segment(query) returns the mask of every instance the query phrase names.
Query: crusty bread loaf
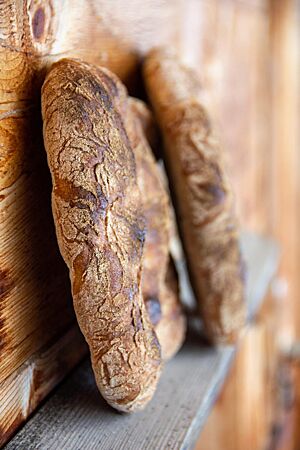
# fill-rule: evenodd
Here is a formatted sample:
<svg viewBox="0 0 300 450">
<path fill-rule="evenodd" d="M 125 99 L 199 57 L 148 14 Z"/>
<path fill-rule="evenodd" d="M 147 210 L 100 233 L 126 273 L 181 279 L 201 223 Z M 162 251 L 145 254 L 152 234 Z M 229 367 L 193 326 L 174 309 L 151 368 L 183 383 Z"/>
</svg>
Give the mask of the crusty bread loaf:
<svg viewBox="0 0 300 450">
<path fill-rule="evenodd" d="M 151 112 L 141 100 L 127 97 L 125 89 L 112 89 L 112 82 L 116 85 L 120 84 L 118 77 L 102 68 L 102 80 L 107 89 L 111 92 L 114 106 L 119 112 L 132 147 L 136 163 L 137 177 L 137 182 L 141 195 L 142 206 L 146 230 L 143 258 L 142 283 L 142 294 L 161 347 L 163 360 L 170 359 L 178 350 L 181 346 L 185 337 L 186 321 L 179 298 L 177 274 L 174 264 L 170 261 L 169 246 L 171 216 L 170 212 L 169 195 L 166 190 L 150 147 L 148 141 L 155 142 L 155 129 Z"/>
<path fill-rule="evenodd" d="M 164 154 L 171 186 L 174 197 L 176 213 L 186 255 L 191 280 L 199 305 L 206 331 L 210 339 L 218 343 L 228 343 L 235 340 L 244 323 L 245 317 L 243 266 L 239 245 L 239 232 L 233 209 L 233 196 L 223 167 L 222 154 L 214 135 L 210 120 L 199 99 L 200 86 L 193 72 L 182 66 L 175 56 L 164 50 L 157 49 L 152 51 L 146 59 L 144 66 L 144 74 L 147 91 L 154 109 L 165 143 Z"/>
<path fill-rule="evenodd" d="M 171 214 L 170 210 L 169 197 L 159 172 L 158 167 L 144 134 L 150 129 L 151 120 L 151 113 L 143 102 L 136 99 L 130 99 L 129 107 L 125 116 L 125 125 L 135 156 L 137 171 L 137 179 L 142 198 L 143 208 L 147 230 L 145 240 L 142 279 L 142 291 L 150 318 L 155 326 L 155 330 L 162 350 L 162 359 L 169 359 L 178 351 L 184 339 L 186 326 L 186 322 L 179 299 L 178 281 L 175 268 L 170 260 L 169 247 Z"/>
<path fill-rule="evenodd" d="M 145 236 L 145 221 L 142 211 L 142 201 L 137 184 L 135 160 L 120 114 L 114 106 L 114 98 L 126 98 L 127 94 L 123 86 L 108 72 L 71 59 L 64 59 L 53 65 L 46 79 L 42 91 L 42 111 L 44 123 L 44 140 L 53 182 L 52 205 L 60 251 L 70 271 L 74 306 L 80 327 L 90 347 L 91 358 L 97 384 L 103 396 L 108 403 L 119 410 L 129 412 L 142 408 L 153 395 L 161 369 L 161 353 L 159 344 L 143 300 L 141 283 L 142 271 L 143 243 Z"/>
</svg>

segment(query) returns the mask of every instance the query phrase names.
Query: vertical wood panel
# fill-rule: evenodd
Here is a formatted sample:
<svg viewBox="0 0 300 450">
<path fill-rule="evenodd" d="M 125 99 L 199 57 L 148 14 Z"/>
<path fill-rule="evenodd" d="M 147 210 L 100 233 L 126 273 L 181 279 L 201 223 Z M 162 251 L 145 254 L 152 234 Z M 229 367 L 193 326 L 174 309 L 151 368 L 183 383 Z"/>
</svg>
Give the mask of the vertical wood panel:
<svg viewBox="0 0 300 450">
<path fill-rule="evenodd" d="M 206 424 L 197 444 L 196 450 L 266 450 L 268 446 L 277 409 L 281 406 L 276 377 L 278 351 L 274 339 L 277 329 L 277 320 L 274 311 L 275 305 L 270 295 L 257 320 L 250 328 L 242 340 L 233 368 L 213 411 Z"/>
<path fill-rule="evenodd" d="M 287 287 L 277 292 L 282 304 L 282 321 L 281 338 L 286 346 L 292 342 L 294 336 L 300 337 L 300 305 L 299 301 L 300 287 L 299 271 L 300 267 L 300 235 L 299 231 L 300 223 L 300 176 L 299 125 L 300 109 L 299 105 L 300 99 L 299 83 L 300 73 L 299 54 L 300 50 L 299 15 L 300 4 L 298 0 L 287 0 L 283 2 L 279 0 L 272 0 L 272 72 L 273 88 L 272 107 L 273 129 L 273 181 L 274 213 L 273 228 L 274 234 L 282 244 L 283 250 L 281 268 L 281 275 Z"/>
<path fill-rule="evenodd" d="M 299 233 L 300 227 L 300 131 L 299 123 L 300 109 L 300 0 L 272 0 L 271 22 L 272 42 L 272 82 L 273 94 L 272 108 L 273 130 L 272 136 L 273 140 L 273 192 L 274 204 L 273 231 L 283 248 L 280 272 L 280 282 L 276 293 L 280 309 L 281 322 L 278 331 L 278 339 L 283 352 L 288 351 L 295 341 L 300 339 L 300 237 Z M 285 450 L 298 450 L 300 446 L 300 367 L 299 362 L 291 363 L 285 367 L 289 372 L 289 376 L 294 382 L 294 401 L 288 405 L 285 415 L 279 418 L 278 428 L 282 430 L 279 436 L 278 449 Z"/>
<path fill-rule="evenodd" d="M 236 197 L 240 216 L 243 225 L 261 231 L 270 230 L 271 214 L 271 190 L 270 167 L 271 150 L 270 135 L 270 100 L 271 96 L 270 73 L 269 12 L 267 0 L 258 2 L 226 0 L 222 1 L 217 0 L 203 1 L 191 0 L 185 3 L 185 15 L 183 14 L 181 49 L 182 58 L 196 68 L 202 82 L 204 100 L 211 111 L 219 130 L 219 134 L 227 156 L 228 165 Z"/>
<path fill-rule="evenodd" d="M 221 137 L 227 156 L 229 170 L 236 195 L 242 226 L 251 228 L 269 233 L 273 231 L 273 212 L 274 204 L 272 196 L 273 166 L 271 97 L 272 97 L 271 69 L 270 12 L 268 1 L 258 3 L 254 2 L 227 0 L 222 2 L 216 0 L 203 3 L 199 20 L 201 27 L 198 33 L 201 44 L 195 64 L 202 79 L 207 104 L 217 120 Z M 197 450 L 257 450 L 265 448 L 269 441 L 277 410 L 280 406 L 277 396 L 278 344 L 276 338 L 278 327 L 278 315 L 277 302 L 270 295 L 266 308 L 241 343 L 241 347 L 233 370 L 220 398 L 199 439 Z"/>
<path fill-rule="evenodd" d="M 252 128 L 254 134 L 251 138 L 254 146 L 257 140 L 262 139 L 261 154 L 255 152 L 247 162 L 253 167 L 253 182 L 256 177 L 255 192 L 251 193 L 253 203 L 249 202 L 250 223 L 257 222 L 256 211 L 263 220 L 264 228 L 272 232 L 280 242 L 282 249 L 282 260 L 280 276 L 274 286 L 274 296 L 273 305 L 262 320 L 265 325 L 272 316 L 276 324 L 267 346 L 263 342 L 255 349 L 256 333 L 254 328 L 249 346 L 242 344 L 242 349 L 231 377 L 199 443 L 199 448 L 212 449 L 258 449 L 263 448 L 292 450 L 298 450 L 300 443 L 299 423 L 300 419 L 300 386 L 299 365 L 286 362 L 280 352 L 287 350 L 300 335 L 300 306 L 299 302 L 300 290 L 299 272 L 300 266 L 300 240 L 299 236 L 300 220 L 299 208 L 300 196 L 300 153 L 299 124 L 300 110 L 299 106 L 300 94 L 299 89 L 300 67 L 299 63 L 300 51 L 299 18 L 300 4 L 299 0 L 270 0 L 270 43 L 267 47 L 268 51 L 261 54 L 260 58 L 266 58 L 265 70 L 257 72 L 258 76 L 264 77 L 272 90 L 271 101 L 261 89 L 260 95 L 271 102 L 271 129 L 267 123 L 270 133 L 263 138 L 258 129 Z M 241 390 L 248 373 L 247 365 L 254 351 L 256 356 L 261 355 L 261 364 L 256 360 L 255 365 L 258 369 L 256 382 L 248 387 L 249 397 L 237 388 L 238 383 Z M 265 190 L 263 186 L 266 181 L 271 188 L 271 198 L 264 195 Z M 292 381 L 295 387 L 294 409 L 290 409 L 293 403 L 285 397 L 292 398 Z M 268 116 L 261 115 L 261 128 L 270 120 Z M 264 378 L 262 370 L 263 366 L 270 367 L 268 378 Z M 253 40 L 259 48 L 259 42 L 266 45 L 258 34 Z M 257 416 L 263 425 L 260 430 L 257 424 L 252 420 Z M 267 390 L 273 386 L 274 404 Z M 251 64 L 249 59 L 249 71 L 255 70 Z M 259 168 L 256 176 L 254 160 Z M 261 202 L 256 202 L 257 195 L 261 195 Z M 259 385 L 261 390 L 260 395 L 256 396 Z M 269 76 L 267 68 L 268 63 L 270 69 Z M 250 135 L 243 135 L 247 140 Z M 250 429 L 254 434 L 248 435 Z M 283 372 L 285 380 L 281 380 Z M 248 421 L 248 427 L 243 427 Z"/>
</svg>

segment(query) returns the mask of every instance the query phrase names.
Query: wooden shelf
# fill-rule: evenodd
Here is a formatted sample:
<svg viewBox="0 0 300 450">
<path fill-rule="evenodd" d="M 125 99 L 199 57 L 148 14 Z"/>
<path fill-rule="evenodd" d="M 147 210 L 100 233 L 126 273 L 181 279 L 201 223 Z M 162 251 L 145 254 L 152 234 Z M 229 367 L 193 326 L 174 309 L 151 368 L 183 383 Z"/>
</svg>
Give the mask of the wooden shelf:
<svg viewBox="0 0 300 450">
<path fill-rule="evenodd" d="M 7 445 L 6 450 L 29 449 L 98 449 L 132 449 L 185 449 L 192 448 L 221 388 L 230 367 L 236 348 L 232 347 L 224 347 L 215 349 L 205 346 L 195 331 L 190 330 L 186 343 L 176 357 L 166 365 L 154 399 L 143 412 L 132 415 L 123 415 L 115 412 L 102 400 L 95 385 L 89 361 L 82 363 L 73 373 L 56 391 Z M 260 305 L 278 265 L 279 253 L 277 245 L 271 240 L 251 234 L 245 234 L 241 242 L 248 268 L 247 295 L 249 321 L 253 318 Z"/>
</svg>

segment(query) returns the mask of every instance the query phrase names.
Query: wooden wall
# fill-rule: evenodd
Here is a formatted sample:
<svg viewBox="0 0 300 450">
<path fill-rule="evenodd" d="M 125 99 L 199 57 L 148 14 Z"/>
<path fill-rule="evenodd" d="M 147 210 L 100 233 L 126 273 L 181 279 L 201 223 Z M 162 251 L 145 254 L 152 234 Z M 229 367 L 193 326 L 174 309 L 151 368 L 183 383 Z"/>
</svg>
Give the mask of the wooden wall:
<svg viewBox="0 0 300 450">
<path fill-rule="evenodd" d="M 195 67 L 203 83 L 203 94 L 214 117 L 226 153 L 242 226 L 275 235 L 283 246 L 282 267 L 274 295 L 270 295 L 264 309 L 243 342 L 229 380 L 198 444 L 199 450 L 258 450 L 266 446 L 280 406 L 276 398 L 279 351 L 283 347 L 288 348 L 300 332 L 299 289 L 298 274 L 300 250 L 298 232 L 299 177 L 297 171 L 299 165 L 296 136 L 299 118 L 298 71 L 296 0 L 154 0 L 140 1 L 115 0 L 113 12 L 109 1 L 59 0 L 5 0 L 0 3 L 0 192 L 0 342 L 1 362 L 0 385 L 0 445 L 30 413 L 42 399 L 87 351 L 74 320 L 67 277 L 55 242 L 49 202 L 50 186 L 42 143 L 38 93 L 47 66 L 54 60 L 64 56 L 78 56 L 91 62 L 107 65 L 133 87 L 141 56 L 151 46 L 165 43 L 176 47 L 185 61 Z"/>
<path fill-rule="evenodd" d="M 299 349 L 300 331 L 300 305 L 299 301 L 300 293 L 300 239 L 299 235 L 300 223 L 300 130 L 299 126 L 300 108 L 300 0 L 272 0 L 271 5 L 272 67 L 273 94 L 272 98 L 273 142 L 273 192 L 274 204 L 273 231 L 282 246 L 282 256 L 280 272 L 280 282 L 276 294 L 278 305 L 280 309 L 280 323 L 278 328 L 277 337 L 282 354 L 283 366 L 292 386 L 290 395 L 291 399 L 287 404 L 280 420 L 281 435 L 278 450 L 298 450 L 300 446 L 300 359 L 299 350 L 294 352 L 293 348 Z M 291 352 L 295 357 L 290 357 Z"/>
<path fill-rule="evenodd" d="M 269 231 L 271 222 L 271 185 L 269 160 L 271 149 L 270 139 L 271 113 L 270 53 L 269 30 L 269 8 L 268 0 L 213 0 L 205 1 L 189 0 L 186 4 L 182 29 L 185 34 L 181 42 L 181 57 L 195 67 L 203 84 L 203 94 L 215 120 L 224 148 L 235 193 L 240 217 L 243 226 L 260 231 Z"/>
<path fill-rule="evenodd" d="M 300 67 L 299 63 L 300 47 L 299 22 L 300 3 L 296 0 L 271 0 L 265 3 L 265 9 L 261 9 L 262 3 L 255 5 L 251 2 L 238 2 L 235 19 L 242 24 L 243 33 L 234 36 L 238 46 L 243 46 L 247 70 L 252 73 L 247 76 L 257 80 L 259 88 L 256 92 L 250 90 L 246 79 L 243 96 L 250 95 L 244 105 L 249 105 L 248 118 L 251 122 L 241 139 L 245 138 L 248 155 L 245 160 L 232 167 L 237 189 L 243 185 L 241 216 L 245 224 L 273 235 L 281 243 L 282 259 L 280 271 L 265 305 L 258 318 L 243 341 L 229 379 L 211 416 L 199 440 L 197 450 L 227 449 L 232 450 L 272 449 L 285 450 L 298 450 L 300 444 L 299 423 L 300 405 L 299 362 L 291 360 L 288 356 L 295 340 L 299 340 L 300 326 L 299 295 L 300 244 L 299 239 L 300 168 L 299 109 L 300 94 L 299 87 Z M 232 56 L 238 65 L 239 52 L 233 51 Z M 237 149 L 237 143 L 232 135 L 231 148 Z M 245 126 L 243 114 L 239 121 Z M 256 99 L 251 100 L 251 95 L 257 95 Z M 246 40 L 241 39 L 244 32 Z M 248 195 L 251 199 L 244 202 Z"/>
</svg>

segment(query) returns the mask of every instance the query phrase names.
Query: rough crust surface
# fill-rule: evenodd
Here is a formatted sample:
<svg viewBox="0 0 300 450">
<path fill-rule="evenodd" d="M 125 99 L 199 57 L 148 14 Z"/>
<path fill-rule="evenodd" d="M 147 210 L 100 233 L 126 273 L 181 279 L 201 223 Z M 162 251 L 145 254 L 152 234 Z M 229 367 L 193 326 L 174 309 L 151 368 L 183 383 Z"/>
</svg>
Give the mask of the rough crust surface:
<svg viewBox="0 0 300 450">
<path fill-rule="evenodd" d="M 143 246 L 145 234 L 145 222 L 142 212 L 140 193 L 137 184 L 134 156 L 119 113 L 114 106 L 114 97 L 125 98 L 127 94 L 124 87 L 108 71 L 95 68 L 75 60 L 65 59 L 54 64 L 45 81 L 42 91 L 42 109 L 44 124 L 44 140 L 53 181 L 52 204 L 58 241 L 62 255 L 70 270 L 74 306 L 80 327 L 90 347 L 91 358 L 97 384 L 106 401 L 119 410 L 128 412 L 140 409 L 150 400 L 154 392 L 161 369 L 161 356 L 160 347 L 142 297 L 141 281 Z"/>
<path fill-rule="evenodd" d="M 233 209 L 233 196 L 225 174 L 222 159 L 222 153 L 215 138 L 209 118 L 199 99 L 200 87 L 193 72 L 181 65 L 175 56 L 161 49 L 156 49 L 149 54 L 144 65 L 144 75 L 149 97 L 156 113 L 158 123 L 161 129 L 165 145 L 165 158 L 175 203 L 176 211 L 180 232 L 182 237 L 191 279 L 207 334 L 212 341 L 219 343 L 229 343 L 235 340 L 244 323 L 245 315 L 243 265 L 239 245 L 239 231 Z"/>
<path fill-rule="evenodd" d="M 170 259 L 169 246 L 171 219 L 169 197 L 160 174 L 157 164 L 145 136 L 149 128 L 148 124 L 151 120 L 151 113 L 143 102 L 135 99 L 130 99 L 125 121 L 126 128 L 135 155 L 138 185 L 142 196 L 143 208 L 147 231 L 145 239 L 142 279 L 142 291 L 150 318 L 155 326 L 155 330 L 162 349 L 162 359 L 170 359 L 180 348 L 184 339 L 186 327 L 186 321 L 179 299 L 178 281 L 175 267 Z"/>
<path fill-rule="evenodd" d="M 147 139 L 155 142 L 153 119 L 151 112 L 142 101 L 123 95 L 125 91 L 111 90 L 111 82 L 120 83 L 117 77 L 103 68 L 102 72 L 110 75 L 102 80 L 112 93 L 114 106 L 119 112 L 121 116 L 134 153 L 137 173 L 137 182 L 141 195 L 141 201 L 145 222 L 146 231 L 143 258 L 142 283 L 142 292 L 147 310 L 161 346 L 162 359 L 168 360 L 178 351 L 184 340 L 186 328 L 186 320 L 179 299 L 178 281 L 175 266 L 170 259 L 169 246 L 171 218 L 169 198 Z"/>
</svg>

